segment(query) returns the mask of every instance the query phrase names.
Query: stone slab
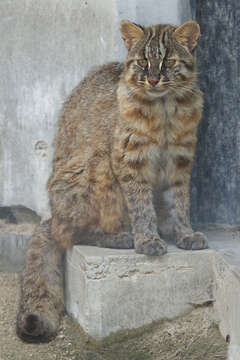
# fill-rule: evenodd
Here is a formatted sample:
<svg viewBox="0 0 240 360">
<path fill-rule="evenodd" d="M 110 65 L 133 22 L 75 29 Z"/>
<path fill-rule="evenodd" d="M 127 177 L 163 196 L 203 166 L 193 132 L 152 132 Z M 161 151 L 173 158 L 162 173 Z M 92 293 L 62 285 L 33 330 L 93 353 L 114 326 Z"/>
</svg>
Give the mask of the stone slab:
<svg viewBox="0 0 240 360">
<path fill-rule="evenodd" d="M 213 264 L 214 280 L 214 285 L 213 292 L 215 301 L 214 302 L 214 307 L 216 315 L 216 320 L 218 321 L 220 330 L 225 339 L 229 334 L 230 338 L 230 345 L 231 349 L 229 353 L 229 359 L 234 360 L 240 360 L 240 306 L 239 308 L 240 300 L 240 230 L 231 231 L 230 229 L 219 229 L 212 231 L 206 232 L 211 240 L 211 246 L 215 248 L 217 251 Z"/>
<path fill-rule="evenodd" d="M 66 268 L 66 304 L 67 312 L 77 319 L 82 328 L 91 336 L 97 339 L 101 339 L 119 330 L 133 329 L 150 324 L 155 320 L 170 319 L 182 315 L 198 305 L 213 302 L 217 321 L 223 336 L 229 335 L 233 345 L 240 345 L 239 333 L 240 313 L 238 306 L 240 299 L 240 251 L 238 237 L 239 233 L 231 232 L 224 232 L 225 239 L 223 243 L 220 235 L 213 231 L 208 233 L 210 240 L 210 249 L 199 251 L 182 251 L 169 243 L 169 253 L 162 257 L 149 257 L 142 255 L 137 255 L 134 250 L 122 250 L 104 249 L 86 246 L 75 246 L 72 251 L 67 253 Z M 219 235 L 220 241 L 216 242 Z"/>
<path fill-rule="evenodd" d="M 225 339 L 229 334 L 231 346 L 237 346 L 240 348 L 240 281 L 240 273 L 235 267 L 231 265 L 219 254 L 217 254 L 214 260 L 213 266 L 215 282 L 213 292 L 215 301 L 214 306 L 216 314 L 216 318 L 219 324 L 220 330 Z M 240 359 L 240 351 L 238 359 Z"/>
<path fill-rule="evenodd" d="M 94 338 L 101 339 L 119 330 L 137 328 L 151 323 L 156 320 L 169 319 L 182 315 L 190 310 L 196 305 L 202 304 L 213 300 L 212 290 L 213 286 L 213 277 L 212 266 L 214 251 L 210 250 L 189 253 L 182 251 L 173 250 L 163 257 L 149 257 L 142 255 L 138 255 L 132 250 L 127 251 L 102 249 L 84 246 L 76 246 L 67 256 L 66 287 L 66 303 L 67 311 L 76 318 L 84 330 Z"/>
</svg>

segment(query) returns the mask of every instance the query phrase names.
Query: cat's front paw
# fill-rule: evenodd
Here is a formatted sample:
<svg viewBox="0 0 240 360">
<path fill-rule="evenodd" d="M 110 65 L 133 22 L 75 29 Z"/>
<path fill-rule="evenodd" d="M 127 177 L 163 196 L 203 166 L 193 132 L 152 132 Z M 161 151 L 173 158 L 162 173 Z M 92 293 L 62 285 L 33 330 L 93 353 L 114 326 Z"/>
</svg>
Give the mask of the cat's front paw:
<svg viewBox="0 0 240 360">
<path fill-rule="evenodd" d="M 197 250 L 204 249 L 208 248 L 208 242 L 206 237 L 203 233 L 199 232 L 193 232 L 195 233 L 185 234 L 180 238 L 180 239 L 176 241 L 176 245 L 180 248 L 187 250 Z"/>
<path fill-rule="evenodd" d="M 149 235 L 148 236 L 144 234 L 139 234 L 135 236 L 135 247 L 136 253 L 143 254 L 150 256 L 159 256 L 165 254 L 167 251 L 167 246 L 165 242 L 157 235 L 159 234 L 153 235 L 155 234 Z"/>
</svg>

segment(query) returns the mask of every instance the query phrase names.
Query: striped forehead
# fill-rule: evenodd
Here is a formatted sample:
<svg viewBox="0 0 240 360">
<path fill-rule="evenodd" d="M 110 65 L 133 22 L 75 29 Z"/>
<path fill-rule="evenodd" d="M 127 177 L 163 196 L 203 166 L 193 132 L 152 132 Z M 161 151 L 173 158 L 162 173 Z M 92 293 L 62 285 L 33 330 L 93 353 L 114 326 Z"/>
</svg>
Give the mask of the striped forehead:
<svg viewBox="0 0 240 360">
<path fill-rule="evenodd" d="M 149 28 L 149 31 L 147 40 L 145 48 L 145 52 L 146 58 L 163 58 L 166 54 L 168 39 L 168 34 L 166 26 L 162 28 L 158 27 L 151 27 L 153 28 Z"/>
</svg>

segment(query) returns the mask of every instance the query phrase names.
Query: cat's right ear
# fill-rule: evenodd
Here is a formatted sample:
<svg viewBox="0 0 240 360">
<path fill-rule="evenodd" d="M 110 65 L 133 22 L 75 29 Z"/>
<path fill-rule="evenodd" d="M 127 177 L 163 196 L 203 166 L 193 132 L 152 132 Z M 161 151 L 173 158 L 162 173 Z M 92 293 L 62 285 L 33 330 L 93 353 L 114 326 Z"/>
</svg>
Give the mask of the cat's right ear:
<svg viewBox="0 0 240 360">
<path fill-rule="evenodd" d="M 120 26 L 120 30 L 127 49 L 129 50 L 138 40 L 140 40 L 143 35 L 143 28 L 137 25 L 136 24 L 126 20 L 122 20 Z"/>
</svg>

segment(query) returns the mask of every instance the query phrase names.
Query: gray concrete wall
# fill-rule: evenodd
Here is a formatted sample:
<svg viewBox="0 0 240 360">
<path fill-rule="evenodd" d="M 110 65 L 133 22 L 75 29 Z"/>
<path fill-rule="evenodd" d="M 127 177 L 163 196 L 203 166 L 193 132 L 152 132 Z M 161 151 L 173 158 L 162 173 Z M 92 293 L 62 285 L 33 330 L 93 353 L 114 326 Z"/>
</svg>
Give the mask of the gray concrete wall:
<svg viewBox="0 0 240 360">
<path fill-rule="evenodd" d="M 51 164 L 53 152 L 53 138 L 56 131 L 56 123 L 61 104 L 69 93 L 93 65 L 104 63 L 113 60 L 123 59 L 125 55 L 125 50 L 119 34 L 119 21 L 124 18 L 146 25 L 163 22 L 168 23 L 179 24 L 190 18 L 190 8 L 188 0 L 66 0 L 5 0 L 0 2 L 0 23 L 1 45 L 0 72 L 0 206 L 21 204 L 34 210 L 45 219 L 50 215 L 46 185 L 51 169 Z"/>
</svg>

